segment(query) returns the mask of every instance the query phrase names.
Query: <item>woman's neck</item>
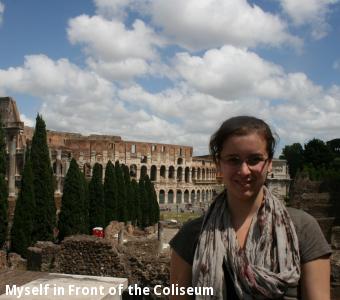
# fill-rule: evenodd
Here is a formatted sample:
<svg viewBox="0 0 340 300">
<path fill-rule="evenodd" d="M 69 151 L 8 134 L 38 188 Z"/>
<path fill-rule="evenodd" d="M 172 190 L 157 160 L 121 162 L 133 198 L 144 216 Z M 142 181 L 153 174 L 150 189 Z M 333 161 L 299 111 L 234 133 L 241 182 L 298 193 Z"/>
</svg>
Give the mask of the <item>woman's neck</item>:
<svg viewBox="0 0 340 300">
<path fill-rule="evenodd" d="M 234 228 L 236 229 L 241 226 L 244 222 L 246 220 L 253 217 L 253 215 L 257 212 L 259 207 L 260 207 L 263 200 L 264 194 L 264 189 L 262 186 L 259 192 L 254 198 L 245 199 L 241 199 L 234 197 L 227 192 L 228 205 L 229 211 Z"/>
</svg>

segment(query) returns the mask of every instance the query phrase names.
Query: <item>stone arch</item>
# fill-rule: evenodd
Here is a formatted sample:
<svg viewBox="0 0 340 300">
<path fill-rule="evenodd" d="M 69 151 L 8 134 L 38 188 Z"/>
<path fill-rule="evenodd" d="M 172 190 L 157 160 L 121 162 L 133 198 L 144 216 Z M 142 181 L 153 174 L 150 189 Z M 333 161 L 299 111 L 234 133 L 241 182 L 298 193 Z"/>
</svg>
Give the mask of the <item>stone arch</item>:
<svg viewBox="0 0 340 300">
<path fill-rule="evenodd" d="M 160 178 L 166 179 L 164 178 L 166 178 L 166 168 L 163 164 L 160 169 Z"/>
<path fill-rule="evenodd" d="M 200 180 L 201 178 L 201 170 L 199 167 L 197 170 L 197 178 L 195 179 Z"/>
<path fill-rule="evenodd" d="M 206 178 L 206 172 L 204 168 L 202 168 L 202 180 L 205 180 Z"/>
<path fill-rule="evenodd" d="M 192 190 L 191 192 L 191 196 L 190 197 L 192 205 L 194 202 L 195 204 L 195 190 Z"/>
<path fill-rule="evenodd" d="M 181 204 L 182 202 L 182 192 L 179 188 L 176 192 L 176 202 L 177 204 Z"/>
<path fill-rule="evenodd" d="M 183 158 L 178 158 L 177 160 L 177 164 L 180 165 L 184 164 L 183 163 Z"/>
<path fill-rule="evenodd" d="M 90 163 L 85 163 L 83 167 L 84 176 L 87 177 L 91 177 L 91 167 Z"/>
<path fill-rule="evenodd" d="M 182 167 L 178 167 L 177 170 L 177 180 L 178 182 L 182 182 L 183 180 L 183 169 Z"/>
<path fill-rule="evenodd" d="M 53 167 L 53 173 L 57 175 L 58 175 L 57 173 L 57 169 L 59 166 L 59 173 L 60 175 L 63 174 L 63 166 L 61 161 L 60 160 L 56 160 L 55 162 L 54 160 Z"/>
<path fill-rule="evenodd" d="M 130 168 L 130 175 L 132 178 L 136 178 L 137 176 L 137 168 L 136 164 L 131 164 L 129 170 Z"/>
<path fill-rule="evenodd" d="M 159 193 L 159 204 L 164 204 L 165 202 L 165 191 L 164 190 L 160 190 Z"/>
<path fill-rule="evenodd" d="M 185 182 L 188 183 L 189 181 L 189 177 L 190 171 L 189 167 L 186 167 L 185 170 Z"/>
<path fill-rule="evenodd" d="M 192 168 L 191 174 L 192 176 L 192 180 L 195 180 L 196 178 L 196 168 Z"/>
<path fill-rule="evenodd" d="M 206 202 L 208 202 L 212 199 L 210 199 L 210 194 L 208 188 L 206 191 Z"/>
<path fill-rule="evenodd" d="M 197 194 L 196 199 L 198 203 L 201 202 L 201 194 L 199 189 L 196 194 L 196 196 Z"/>
<path fill-rule="evenodd" d="M 170 204 L 174 203 L 174 194 L 173 190 L 169 190 L 168 193 L 168 203 Z"/>
<path fill-rule="evenodd" d="M 189 203 L 189 191 L 187 190 L 185 190 L 184 195 L 184 203 Z"/>
<path fill-rule="evenodd" d="M 143 165 L 141 168 L 141 171 L 140 178 L 143 178 L 146 174 L 147 176 L 147 166 Z"/>
<path fill-rule="evenodd" d="M 168 174 L 168 178 L 171 179 L 176 179 L 174 178 L 175 174 L 175 170 L 174 166 L 170 166 L 169 169 Z"/>
<path fill-rule="evenodd" d="M 201 196 L 202 200 L 202 202 L 206 202 L 206 194 L 205 190 L 202 190 Z"/>
<path fill-rule="evenodd" d="M 154 165 L 151 166 L 150 175 L 150 180 L 153 181 L 157 181 L 157 167 Z"/>
</svg>

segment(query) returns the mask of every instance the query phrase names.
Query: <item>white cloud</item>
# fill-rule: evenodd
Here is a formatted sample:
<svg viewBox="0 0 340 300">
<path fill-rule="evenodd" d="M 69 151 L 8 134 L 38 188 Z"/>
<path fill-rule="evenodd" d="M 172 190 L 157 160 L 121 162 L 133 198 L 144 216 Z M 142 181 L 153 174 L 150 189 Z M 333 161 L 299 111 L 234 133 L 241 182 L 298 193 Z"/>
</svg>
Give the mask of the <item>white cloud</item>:
<svg viewBox="0 0 340 300">
<path fill-rule="evenodd" d="M 133 12 L 142 15 L 148 14 L 150 9 L 150 5 L 151 1 L 149 0 L 93 0 L 96 8 L 96 14 L 100 15 L 108 19 L 113 19 L 122 21 L 128 17 L 129 12 Z"/>
<path fill-rule="evenodd" d="M 264 119 L 274 126 L 284 143 L 303 142 L 315 136 L 326 139 L 337 137 L 340 127 L 340 86 L 335 86 L 326 91 L 316 89 L 315 93 L 319 95 L 318 101 L 306 87 L 311 84 L 311 91 L 315 87 L 303 73 L 292 74 L 298 78 L 290 78 L 279 66 L 266 62 L 242 49 L 243 60 L 250 66 L 250 72 L 255 72 L 270 81 L 270 77 L 281 77 L 287 81 L 285 87 L 288 98 L 300 93 L 300 98 L 294 96 L 290 101 L 273 105 L 270 98 L 260 97 L 256 87 L 252 86 L 254 93 L 245 96 L 238 92 L 232 97 L 227 96 L 219 98 L 201 90 L 190 82 L 181 82 L 174 86 L 157 93 L 148 92 L 140 85 L 134 84 L 120 88 L 91 71 L 81 69 L 65 59 L 54 61 L 43 55 L 27 56 L 23 66 L 0 71 L 0 89 L 8 94 L 12 92 L 32 95 L 42 100 L 43 104 L 40 110 L 49 128 L 59 130 L 75 132 L 120 135 L 125 139 L 145 141 L 153 141 L 189 145 L 194 146 L 195 154 L 207 153 L 210 136 L 226 118 L 243 114 L 254 115 Z M 249 88 L 249 83 L 239 85 L 241 90 Z M 22 120 L 32 123 L 24 114 Z M 209 65 L 205 65 L 208 74 L 210 74 Z M 205 62 L 206 56 L 200 59 Z M 222 63 L 216 59 L 216 64 Z M 215 51 L 226 51 L 223 49 Z"/>
<path fill-rule="evenodd" d="M 125 8 L 130 4 L 131 0 L 94 0 L 94 1 L 96 8 L 96 14 L 98 14 L 108 18 L 123 19 L 126 15 Z"/>
<path fill-rule="evenodd" d="M 300 1 L 292 0 L 281 0 L 281 5 L 284 11 L 292 20 L 294 24 L 298 26 L 308 24 L 312 26 L 312 35 L 315 39 L 319 39 L 324 37 L 327 33 L 329 29 L 329 26 L 326 21 L 327 14 L 330 12 L 330 7 L 335 4 L 339 2 L 338 0 L 298 0 Z"/>
<path fill-rule="evenodd" d="M 25 126 L 34 127 L 35 125 L 35 121 L 32 119 L 28 117 L 24 114 L 20 114 L 20 121 L 21 119 L 22 123 L 23 121 Z"/>
<path fill-rule="evenodd" d="M 111 83 L 91 71 L 84 70 L 71 63 L 66 58 L 55 61 L 43 55 L 34 55 L 25 57 L 25 62 L 23 66 L 0 71 L 0 90 L 7 94 L 20 93 L 32 95 L 40 99 L 43 103 L 40 111 L 46 121 L 48 128 L 57 130 L 87 133 L 100 133 L 121 135 L 125 138 L 140 140 L 149 140 L 169 142 L 179 140 L 177 134 L 180 130 L 177 124 L 161 118 L 152 112 L 146 112 L 143 108 L 139 108 L 134 105 L 127 106 L 117 95 L 117 88 Z M 22 115 L 23 120 L 28 120 L 25 115 Z"/>
<path fill-rule="evenodd" d="M 332 64 L 333 69 L 338 70 L 340 70 L 340 60 L 336 60 L 335 62 L 334 60 L 333 66 Z"/>
<path fill-rule="evenodd" d="M 190 50 L 198 50 L 221 46 L 228 44 L 239 46 L 253 47 L 259 45 L 280 46 L 288 43 L 298 47 L 301 47 L 301 41 L 287 32 L 287 27 L 283 20 L 278 16 L 264 11 L 259 7 L 255 5 L 251 5 L 245 0 L 188 0 L 184 1 L 180 0 L 174 0 L 170 1 L 152 1 L 150 4 L 150 14 L 152 15 L 153 23 L 162 28 L 165 34 L 171 38 L 176 43 Z"/>
<path fill-rule="evenodd" d="M 0 26 L 2 24 L 3 20 L 3 15 L 5 10 L 5 6 L 1 1 L 0 3 Z"/>
<path fill-rule="evenodd" d="M 149 27 L 142 20 L 135 20 L 130 30 L 123 23 L 115 20 L 108 20 L 100 16 L 92 16 L 82 15 L 69 20 L 68 34 L 69 40 L 74 44 L 79 44 L 84 46 L 84 50 L 88 56 L 88 64 L 90 68 L 109 79 L 123 79 L 123 80 L 147 73 L 149 70 L 149 62 L 158 59 L 158 55 L 157 48 L 164 46 L 164 41 Z"/>
<path fill-rule="evenodd" d="M 256 97 L 268 99 L 282 99 L 292 101 L 303 104 L 311 98 L 315 98 L 319 96 L 321 88 L 312 83 L 304 73 L 285 73 L 283 68 L 270 62 L 264 60 L 255 53 L 245 49 L 238 48 L 231 46 L 225 46 L 220 49 L 213 49 L 206 52 L 202 57 L 196 56 L 192 56 L 187 53 L 178 53 L 175 60 L 175 67 L 179 73 L 189 84 L 197 89 L 201 92 L 209 94 L 218 98 L 227 100 L 242 99 L 246 100 Z"/>
<path fill-rule="evenodd" d="M 53 60 L 45 55 L 27 55 L 22 66 L 0 70 L 0 94 L 18 93 L 31 95 L 42 100 L 41 111 L 49 128 L 66 131 L 120 135 L 125 139 L 175 143 L 194 146 L 195 154 L 207 153 L 209 137 L 227 117 L 246 114 L 261 117 L 274 126 L 285 143 L 302 142 L 315 136 L 324 139 L 337 137 L 340 129 L 340 86 L 325 89 L 314 83 L 303 72 L 287 73 L 282 66 L 263 59 L 248 48 L 260 45 L 280 46 L 286 43 L 298 44 L 299 40 L 288 33 L 286 25 L 280 18 L 242 0 L 188 0 L 184 1 L 112 0 L 95 0 L 98 16 L 81 15 L 70 20 L 67 30 L 70 42 L 81 46 L 86 54 L 86 67 L 82 68 L 65 59 Z M 169 80 L 159 92 L 150 93 L 147 89 L 160 88 L 151 80 L 144 87 L 133 81 L 137 76 L 149 81 L 150 77 L 165 77 Z M 147 14 L 147 4 L 154 27 L 142 20 L 127 20 L 128 11 L 137 9 L 137 5 L 143 6 L 142 14 Z M 178 45 L 190 50 L 207 49 L 203 54 L 187 52 L 175 53 Z M 24 114 L 20 116 L 25 122 L 32 125 L 32 120 Z M 173 43 L 171 49 L 166 49 L 170 37 Z M 165 56 L 169 63 L 165 64 Z"/>
</svg>

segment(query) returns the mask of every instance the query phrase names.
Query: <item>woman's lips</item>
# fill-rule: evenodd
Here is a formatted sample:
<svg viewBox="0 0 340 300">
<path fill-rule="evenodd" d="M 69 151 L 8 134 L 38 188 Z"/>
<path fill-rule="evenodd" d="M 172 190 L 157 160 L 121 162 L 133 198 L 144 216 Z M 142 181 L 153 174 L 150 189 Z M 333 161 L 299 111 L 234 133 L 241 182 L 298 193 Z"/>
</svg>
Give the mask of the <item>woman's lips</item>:
<svg viewBox="0 0 340 300">
<path fill-rule="evenodd" d="M 233 181 L 238 185 L 242 187 L 243 188 L 248 188 L 250 187 L 252 182 L 251 180 L 244 181 L 238 180 Z"/>
</svg>

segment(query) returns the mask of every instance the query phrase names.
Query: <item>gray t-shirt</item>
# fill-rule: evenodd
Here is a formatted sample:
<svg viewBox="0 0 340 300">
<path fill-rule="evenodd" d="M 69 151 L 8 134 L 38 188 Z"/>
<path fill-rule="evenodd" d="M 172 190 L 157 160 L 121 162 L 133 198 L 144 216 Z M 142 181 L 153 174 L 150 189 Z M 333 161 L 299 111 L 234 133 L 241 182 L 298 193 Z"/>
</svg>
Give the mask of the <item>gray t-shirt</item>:
<svg viewBox="0 0 340 300">
<path fill-rule="evenodd" d="M 287 209 L 294 224 L 299 242 L 299 248 L 301 264 L 314 260 L 323 256 L 331 254 L 331 249 L 324 236 L 317 221 L 309 214 L 301 210 L 288 207 Z M 203 217 L 185 223 L 183 226 L 170 242 L 170 245 L 176 252 L 180 256 L 188 263 L 192 266 L 194 255 L 200 232 L 203 220 Z M 301 299 L 300 292 L 300 285 L 296 288 L 292 288 L 288 290 L 283 299 L 290 300 Z M 230 299 L 235 299 L 236 294 L 234 288 L 229 289 L 229 292 L 234 296 Z M 225 272 L 227 284 L 232 284 L 231 280 Z"/>
</svg>

